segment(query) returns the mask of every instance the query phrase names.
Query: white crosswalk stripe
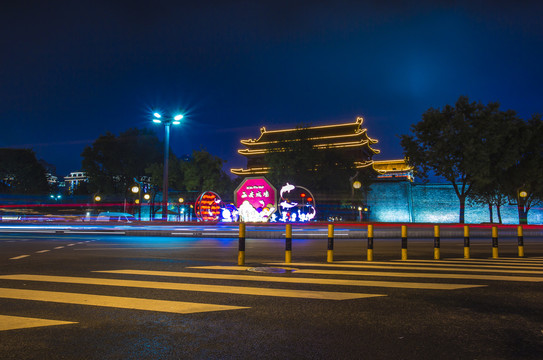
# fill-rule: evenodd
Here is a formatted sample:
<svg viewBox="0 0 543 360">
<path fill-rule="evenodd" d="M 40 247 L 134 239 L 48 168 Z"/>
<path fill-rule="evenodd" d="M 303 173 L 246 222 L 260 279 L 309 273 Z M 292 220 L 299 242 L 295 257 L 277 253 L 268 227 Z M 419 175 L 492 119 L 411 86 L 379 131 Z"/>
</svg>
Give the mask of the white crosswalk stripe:
<svg viewBox="0 0 543 360">
<path fill-rule="evenodd" d="M 68 304 L 183 314 L 204 312 L 248 309 L 243 296 L 274 297 L 340 301 L 389 296 L 386 292 L 364 292 L 364 288 L 432 290 L 454 291 L 492 286 L 496 281 L 543 282 L 543 259 L 527 259 L 467 259 L 448 259 L 436 261 L 417 260 L 380 262 L 348 261 L 329 263 L 272 263 L 267 265 L 276 266 L 286 270 L 284 274 L 261 274 L 247 271 L 255 269 L 245 266 L 204 266 L 184 268 L 179 271 L 164 271 L 137 269 L 98 270 L 91 272 L 97 277 L 40 275 L 32 274 L 14 274 L 0 275 L 0 298 L 5 299 Z M 99 286 L 118 288 L 140 288 L 158 290 L 178 291 L 181 297 L 187 292 L 197 292 L 211 294 L 237 294 L 236 305 L 223 305 L 95 294 L 100 290 Z M 77 319 L 53 320 L 15 316 L 10 315 L 0 315 L 0 331 L 25 328 L 75 324 Z M 89 286 L 89 294 L 41 290 L 32 290 L 32 285 L 49 284 L 73 284 Z M 207 280 L 229 282 L 237 285 L 205 284 Z M 24 282 L 25 289 L 12 288 L 8 285 Z M 387 277 L 387 281 L 375 280 L 375 277 Z M 300 289 L 293 289 L 292 284 L 300 285 Z M 431 282 L 427 279 L 439 279 L 439 282 Z M 342 291 L 333 290 L 340 285 Z M 176 282 L 168 282 L 163 280 L 172 279 Z M 318 290 L 323 286 L 327 291 Z M 291 285 L 286 290 L 283 285 Z M 352 292 L 344 292 L 346 287 Z M 448 280 L 461 280 L 460 283 Z M 311 290 L 303 289 L 310 286 Z"/>
</svg>

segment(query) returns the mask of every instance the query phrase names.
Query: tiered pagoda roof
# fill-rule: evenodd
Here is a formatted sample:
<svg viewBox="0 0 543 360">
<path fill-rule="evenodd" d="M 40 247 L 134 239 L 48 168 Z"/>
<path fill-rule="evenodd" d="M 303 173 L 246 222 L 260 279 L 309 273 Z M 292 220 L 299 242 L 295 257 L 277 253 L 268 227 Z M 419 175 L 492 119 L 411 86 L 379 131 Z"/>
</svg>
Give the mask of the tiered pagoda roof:
<svg viewBox="0 0 543 360">
<path fill-rule="evenodd" d="M 323 149 L 328 148 L 361 147 L 368 147 L 374 155 L 380 151 L 370 147 L 378 141 L 367 136 L 367 130 L 360 127 L 363 121 L 363 117 L 358 117 L 354 123 L 319 126 L 267 131 L 265 127 L 261 127 L 261 136 L 257 139 L 251 139 L 241 140 L 240 143 L 248 148 L 239 150 L 238 153 L 245 156 L 258 155 L 266 153 L 270 147 L 282 141 L 294 141 L 296 138 L 296 133 L 304 132 L 304 136 L 312 143 L 315 148 Z"/>
<path fill-rule="evenodd" d="M 298 141 L 301 137 L 310 142 L 317 149 L 343 149 L 354 153 L 355 165 L 358 168 L 366 167 L 373 164 L 372 156 L 381 152 L 371 146 L 379 141 L 371 138 L 367 135 L 367 129 L 361 127 L 363 121 L 363 117 L 358 117 L 354 123 L 348 123 L 277 130 L 268 130 L 264 127 L 261 128 L 261 133 L 259 139 L 249 139 L 241 140 L 241 144 L 246 148 L 238 150 L 238 153 L 248 158 L 248 169 L 231 169 L 232 173 L 243 176 L 254 175 L 262 175 L 267 173 L 270 169 L 263 163 L 262 159 L 267 152 L 282 142 L 289 141 Z"/>
</svg>

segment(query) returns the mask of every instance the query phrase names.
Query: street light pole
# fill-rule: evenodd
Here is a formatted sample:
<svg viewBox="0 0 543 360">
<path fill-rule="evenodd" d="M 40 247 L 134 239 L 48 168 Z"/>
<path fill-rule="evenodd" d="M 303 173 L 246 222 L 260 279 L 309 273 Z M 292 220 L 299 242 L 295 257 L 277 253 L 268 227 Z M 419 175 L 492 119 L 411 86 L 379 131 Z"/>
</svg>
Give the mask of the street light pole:
<svg viewBox="0 0 543 360">
<path fill-rule="evenodd" d="M 154 117 L 153 122 L 158 123 L 162 123 L 165 129 L 164 152 L 163 184 L 162 211 L 162 220 L 167 222 L 168 195 L 168 179 L 169 157 L 169 151 L 170 129 L 171 124 L 178 125 L 183 117 L 183 115 L 177 115 L 173 118 L 169 117 L 164 117 L 158 113 L 154 113 Z"/>
<path fill-rule="evenodd" d="M 162 220 L 167 221 L 168 196 L 168 180 L 169 158 L 169 149 L 170 127 L 170 123 L 164 123 L 165 129 L 165 136 L 164 145 L 165 143 L 164 152 L 164 156 L 163 179 L 163 187 L 162 208 Z"/>
</svg>

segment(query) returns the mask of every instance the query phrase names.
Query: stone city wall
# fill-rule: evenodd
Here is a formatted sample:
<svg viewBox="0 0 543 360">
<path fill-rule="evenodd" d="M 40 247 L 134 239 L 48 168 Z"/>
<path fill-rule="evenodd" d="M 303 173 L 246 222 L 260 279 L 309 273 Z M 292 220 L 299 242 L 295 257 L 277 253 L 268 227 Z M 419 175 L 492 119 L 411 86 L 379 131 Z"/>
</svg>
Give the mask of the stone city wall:
<svg viewBox="0 0 543 360">
<path fill-rule="evenodd" d="M 372 184 L 367 201 L 370 208 L 369 220 L 379 222 L 404 222 L 457 223 L 459 219 L 459 201 L 451 184 L 428 184 L 405 182 L 381 182 Z M 472 205 L 467 200 L 465 212 L 465 223 L 484 223 L 490 221 L 488 206 Z M 518 224 L 518 214 L 516 205 L 503 205 L 501 209 L 502 220 L 504 224 Z M 543 224 L 543 208 L 539 206 L 530 210 L 528 214 L 528 224 Z M 493 208 L 494 222 L 498 222 L 497 211 Z"/>
</svg>

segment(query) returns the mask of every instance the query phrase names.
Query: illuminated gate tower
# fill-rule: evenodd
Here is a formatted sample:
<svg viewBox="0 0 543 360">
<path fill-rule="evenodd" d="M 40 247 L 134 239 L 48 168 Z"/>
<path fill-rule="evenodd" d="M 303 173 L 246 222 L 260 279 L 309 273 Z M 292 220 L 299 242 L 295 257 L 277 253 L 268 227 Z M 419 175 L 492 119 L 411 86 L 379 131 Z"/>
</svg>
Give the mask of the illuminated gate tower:
<svg viewBox="0 0 543 360">
<path fill-rule="evenodd" d="M 268 173 L 270 169 L 265 162 L 265 155 L 273 145 L 281 141 L 294 141 L 303 137 L 310 141 L 313 147 L 324 151 L 331 149 L 344 151 L 354 159 L 354 164 L 356 168 L 364 168 L 373 165 L 372 156 L 381 152 L 371 146 L 379 141 L 369 137 L 367 133 L 367 129 L 360 128 L 364 118 L 358 116 L 354 123 L 347 123 L 332 125 L 319 126 L 269 131 L 264 127 L 261 128 L 261 136 L 257 139 L 249 139 L 241 140 L 241 144 L 247 148 L 238 150 L 238 153 L 247 158 L 247 169 L 231 169 L 231 173 L 241 176 L 248 176 L 263 175 Z"/>
</svg>

